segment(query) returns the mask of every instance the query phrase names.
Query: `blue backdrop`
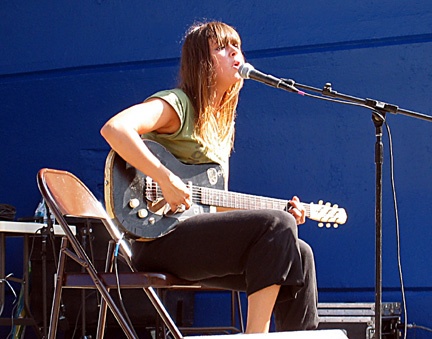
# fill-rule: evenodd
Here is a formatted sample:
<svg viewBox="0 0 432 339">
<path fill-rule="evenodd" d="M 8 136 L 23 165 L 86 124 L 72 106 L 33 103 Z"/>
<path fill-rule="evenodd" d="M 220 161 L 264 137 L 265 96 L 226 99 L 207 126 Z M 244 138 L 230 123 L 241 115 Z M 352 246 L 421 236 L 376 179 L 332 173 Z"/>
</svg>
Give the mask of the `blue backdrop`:
<svg viewBox="0 0 432 339">
<path fill-rule="evenodd" d="M 155 91 L 175 86 L 182 37 L 187 27 L 196 20 L 217 19 L 233 25 L 241 33 L 246 59 L 259 70 L 319 88 L 330 81 L 335 91 L 362 98 L 371 98 L 395 104 L 402 108 L 432 115 L 432 6 L 429 0 L 404 1 L 390 0 L 353 2 L 340 0 L 293 2 L 277 0 L 271 2 L 243 0 L 214 3 L 191 0 L 175 3 L 165 0 L 149 3 L 99 0 L 74 2 L 60 1 L 17 2 L 4 0 L 0 8 L 0 61 L 1 135 L 0 202 L 17 206 L 17 218 L 32 215 L 40 199 L 35 179 L 37 171 L 43 167 L 61 168 L 76 173 L 102 200 L 104 159 L 110 149 L 99 134 L 99 129 L 108 118 L 128 106 L 141 101 Z M 314 247 L 321 301 L 373 301 L 375 278 L 375 170 L 374 157 L 375 129 L 368 109 L 320 101 L 274 89 L 250 80 L 245 82 L 238 109 L 236 144 L 231 164 L 230 190 L 288 199 L 296 193 L 304 202 L 322 200 L 338 204 L 348 211 L 348 222 L 337 229 L 318 228 L 315 222 L 309 221 L 300 228 L 300 235 Z M 399 208 L 402 271 L 408 300 L 408 322 L 431 327 L 432 282 L 430 213 L 432 152 L 432 126 L 429 122 L 400 114 L 387 114 L 387 120 L 393 139 L 396 194 Z M 383 284 L 385 301 L 401 301 L 400 285 L 397 262 L 396 227 L 391 187 L 389 137 L 384 130 L 383 217 Z M 14 270 L 14 257 L 8 257 L 9 269 Z M 14 253 L 19 253 L 19 243 L 12 243 Z M 416 331 L 417 338 L 427 337 L 424 331 Z"/>
</svg>

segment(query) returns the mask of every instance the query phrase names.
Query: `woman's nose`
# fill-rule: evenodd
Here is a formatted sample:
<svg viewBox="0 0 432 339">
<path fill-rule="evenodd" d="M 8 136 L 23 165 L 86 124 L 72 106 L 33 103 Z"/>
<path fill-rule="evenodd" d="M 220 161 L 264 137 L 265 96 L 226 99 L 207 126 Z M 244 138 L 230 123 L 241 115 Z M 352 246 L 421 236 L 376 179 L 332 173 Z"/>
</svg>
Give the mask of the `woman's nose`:
<svg viewBox="0 0 432 339">
<path fill-rule="evenodd" d="M 231 54 L 233 56 L 234 56 L 239 53 L 238 48 L 234 46 L 230 45 L 231 51 L 230 55 Z"/>
</svg>

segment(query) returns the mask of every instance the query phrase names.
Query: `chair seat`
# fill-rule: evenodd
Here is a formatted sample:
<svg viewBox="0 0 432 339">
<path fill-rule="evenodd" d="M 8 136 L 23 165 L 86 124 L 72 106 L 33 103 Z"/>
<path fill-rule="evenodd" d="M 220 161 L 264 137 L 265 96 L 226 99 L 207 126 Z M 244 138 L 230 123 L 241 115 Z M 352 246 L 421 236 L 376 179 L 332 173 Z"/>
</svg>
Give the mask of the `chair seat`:
<svg viewBox="0 0 432 339">
<path fill-rule="evenodd" d="M 115 273 L 98 272 L 98 276 L 107 288 L 113 289 L 118 287 L 118 281 L 122 289 L 134 289 L 146 287 L 163 288 L 177 288 L 196 289 L 203 288 L 201 284 L 181 279 L 170 274 L 147 272 L 122 272 L 118 274 L 118 279 Z M 67 273 L 64 275 L 63 288 L 97 289 L 93 280 L 87 273 L 77 273 Z"/>
</svg>

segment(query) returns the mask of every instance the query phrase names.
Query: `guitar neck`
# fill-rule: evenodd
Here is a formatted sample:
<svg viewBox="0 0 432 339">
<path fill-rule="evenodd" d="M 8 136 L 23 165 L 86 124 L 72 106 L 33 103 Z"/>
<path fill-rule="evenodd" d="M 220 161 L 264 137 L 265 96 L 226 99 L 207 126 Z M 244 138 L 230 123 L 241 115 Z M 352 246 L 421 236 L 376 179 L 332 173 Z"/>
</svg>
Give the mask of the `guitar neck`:
<svg viewBox="0 0 432 339">
<path fill-rule="evenodd" d="M 282 210 L 286 208 L 288 200 L 263 197 L 252 195 L 209 188 L 201 187 L 194 187 L 194 198 L 196 190 L 199 190 L 200 194 L 196 197 L 201 204 L 220 207 L 249 210 L 262 209 Z"/>
<path fill-rule="evenodd" d="M 192 202 L 197 204 L 234 209 L 251 210 L 267 209 L 276 210 L 285 210 L 290 200 L 278 199 L 222 190 L 218 189 L 196 186 L 192 186 Z M 344 210 L 336 207 L 331 207 L 326 205 L 309 203 L 300 203 L 305 210 L 305 217 L 321 222 L 345 223 L 346 219 L 346 214 Z M 147 192 L 153 192 L 146 197 L 151 201 L 163 198 L 160 188 L 155 182 L 150 181 Z"/>
</svg>

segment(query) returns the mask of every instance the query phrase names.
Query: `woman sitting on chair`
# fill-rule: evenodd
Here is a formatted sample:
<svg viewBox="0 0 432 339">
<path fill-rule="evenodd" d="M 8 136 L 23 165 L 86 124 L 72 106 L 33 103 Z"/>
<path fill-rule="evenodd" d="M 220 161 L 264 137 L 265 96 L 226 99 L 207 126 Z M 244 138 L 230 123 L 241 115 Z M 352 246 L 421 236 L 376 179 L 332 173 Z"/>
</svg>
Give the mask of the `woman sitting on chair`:
<svg viewBox="0 0 432 339">
<path fill-rule="evenodd" d="M 297 197 L 292 197 L 290 212 L 269 210 L 236 210 L 197 215 L 182 221 L 174 231 L 153 241 L 135 242 L 133 259 L 137 269 L 165 271 L 187 280 L 202 281 L 209 285 L 229 289 L 246 291 L 248 302 L 246 333 L 268 333 L 273 310 L 277 331 L 316 329 L 318 324 L 317 307 L 317 293 L 313 253 L 308 244 L 298 238 L 297 225 L 305 223 L 305 212 Z M 174 212 L 181 206 L 187 209 L 191 207 L 191 192 L 181 178 L 164 166 L 143 143 L 143 139 L 151 139 L 163 145 L 181 162 L 189 164 L 216 163 L 220 164 L 228 178 L 228 164 L 234 140 L 234 123 L 239 94 L 243 81 L 238 72 L 239 66 L 245 62 L 238 33 L 229 25 L 219 22 L 209 22 L 192 26 L 188 31 L 183 44 L 180 71 L 180 82 L 177 88 L 156 93 L 143 102 L 126 109 L 113 117 L 103 126 L 101 133 L 112 148 L 126 161 L 159 184 L 165 200 Z"/>
</svg>

